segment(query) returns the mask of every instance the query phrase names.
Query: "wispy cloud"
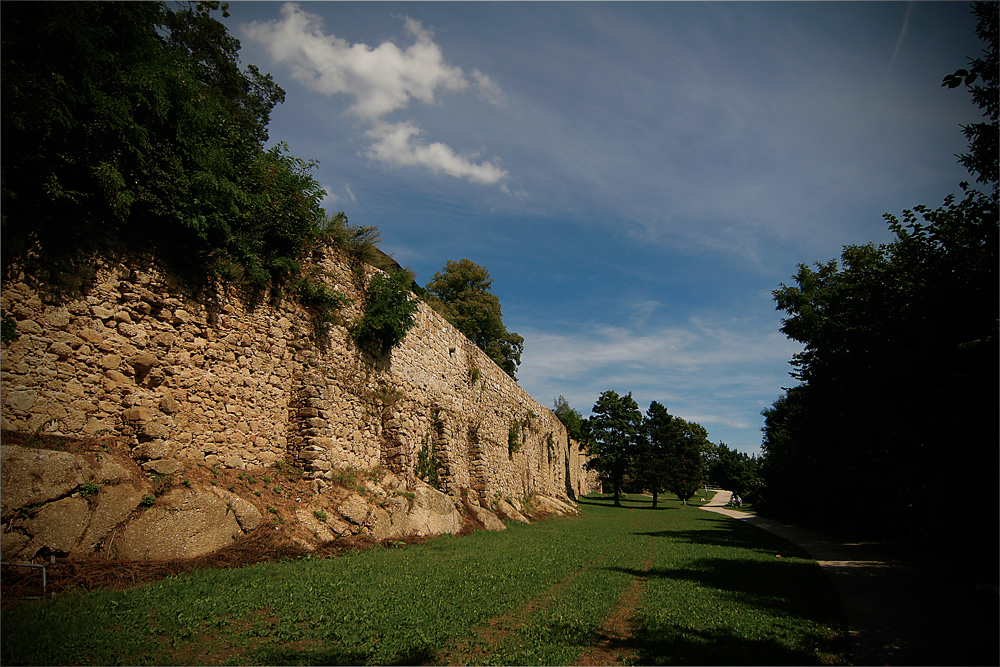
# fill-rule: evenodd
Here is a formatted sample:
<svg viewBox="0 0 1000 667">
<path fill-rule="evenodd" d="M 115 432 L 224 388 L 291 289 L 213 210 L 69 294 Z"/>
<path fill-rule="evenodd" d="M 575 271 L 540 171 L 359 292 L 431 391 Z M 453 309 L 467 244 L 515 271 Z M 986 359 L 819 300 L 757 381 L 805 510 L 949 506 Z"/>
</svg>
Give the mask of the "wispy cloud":
<svg viewBox="0 0 1000 667">
<path fill-rule="evenodd" d="M 913 3 L 908 1 L 905 13 L 902 26 L 898 35 L 886 72 L 886 78 L 890 77 L 903 44 L 907 36 L 909 29 L 910 21 L 913 9 Z"/>
<path fill-rule="evenodd" d="M 275 62 L 289 67 L 294 78 L 313 90 L 330 96 L 345 95 L 353 99 L 346 112 L 372 126 L 364 135 L 375 142 L 364 154 L 370 158 L 394 167 L 421 167 L 480 184 L 497 184 L 509 175 L 493 161 L 473 162 L 474 156 L 464 156 L 441 142 L 427 143 L 420 138 L 422 131 L 411 122 L 388 122 L 385 116 L 408 107 L 412 100 L 434 105 L 436 93 L 444 91 L 458 92 L 470 88 L 470 82 L 461 68 L 448 64 L 439 45 L 433 41 L 433 34 L 418 21 L 406 18 L 403 29 L 414 42 L 403 48 L 388 40 L 375 47 L 360 43 L 354 44 L 325 32 L 322 18 L 301 9 L 297 4 L 287 3 L 282 7 L 280 21 L 254 21 L 243 26 L 243 36 L 262 44 Z M 475 90 L 494 105 L 503 97 L 502 89 L 484 73 L 474 69 L 472 74 Z"/>
<path fill-rule="evenodd" d="M 420 137 L 424 133 L 411 122 L 387 123 L 378 122 L 371 130 L 366 132 L 365 136 L 376 140 L 366 153 L 369 157 L 392 166 L 410 166 L 425 167 L 435 172 L 442 172 L 452 176 L 483 184 L 491 184 L 499 182 L 507 176 L 507 172 L 491 162 L 483 162 L 476 164 L 466 157 L 460 156 L 450 147 L 440 142 L 427 143 Z"/>
</svg>

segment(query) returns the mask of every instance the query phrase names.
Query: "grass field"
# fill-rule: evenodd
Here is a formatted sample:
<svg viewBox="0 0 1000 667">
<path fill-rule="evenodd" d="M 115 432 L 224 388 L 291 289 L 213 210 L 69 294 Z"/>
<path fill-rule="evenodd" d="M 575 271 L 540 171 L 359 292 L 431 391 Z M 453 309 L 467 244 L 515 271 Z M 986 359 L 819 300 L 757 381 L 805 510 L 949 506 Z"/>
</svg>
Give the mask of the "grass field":
<svg viewBox="0 0 1000 667">
<path fill-rule="evenodd" d="M 404 548 L 376 549 L 330 559 L 305 559 L 225 570 L 203 570 L 122 592 L 99 591 L 51 600 L 6 605 L 2 613 L 2 663 L 9 664 L 841 664 L 845 661 L 844 626 L 840 608 L 821 569 L 793 546 L 770 534 L 665 496 L 654 511 L 649 498 L 628 495 L 620 509 L 600 495 L 582 499 L 580 518 L 560 518 L 457 538 L 447 536 Z"/>
</svg>

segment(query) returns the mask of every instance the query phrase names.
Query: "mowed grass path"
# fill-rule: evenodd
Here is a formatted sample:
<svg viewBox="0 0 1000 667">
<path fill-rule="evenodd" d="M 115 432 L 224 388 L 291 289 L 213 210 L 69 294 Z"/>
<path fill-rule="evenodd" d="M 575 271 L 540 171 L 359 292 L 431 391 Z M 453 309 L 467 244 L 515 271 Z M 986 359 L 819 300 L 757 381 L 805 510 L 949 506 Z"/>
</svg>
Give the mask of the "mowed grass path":
<svg viewBox="0 0 1000 667">
<path fill-rule="evenodd" d="M 653 511 L 648 497 L 628 496 L 622 508 L 612 508 L 610 499 L 594 496 L 582 499 L 580 518 L 556 518 L 496 533 L 480 532 L 463 538 L 445 537 L 401 549 L 377 549 L 324 560 L 306 559 L 226 570 L 200 571 L 123 592 L 102 591 L 10 606 L 2 611 L 2 663 L 7 664 L 829 664 L 845 663 L 844 624 L 839 604 L 818 565 L 793 546 L 769 533 L 667 498 Z"/>
</svg>

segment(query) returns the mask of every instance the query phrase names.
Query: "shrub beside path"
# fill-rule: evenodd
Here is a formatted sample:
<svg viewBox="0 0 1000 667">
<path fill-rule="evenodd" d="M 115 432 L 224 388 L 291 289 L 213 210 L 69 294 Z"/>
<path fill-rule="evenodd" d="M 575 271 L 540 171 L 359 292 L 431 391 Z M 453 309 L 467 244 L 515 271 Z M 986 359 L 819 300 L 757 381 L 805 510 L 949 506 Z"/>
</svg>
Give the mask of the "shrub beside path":
<svg viewBox="0 0 1000 667">
<path fill-rule="evenodd" d="M 830 578 L 843 606 L 848 624 L 853 665 L 1000 665 L 997 622 L 998 597 L 995 590 L 981 590 L 961 580 L 962 553 L 955 553 L 956 561 L 936 572 L 901 561 L 869 545 L 842 542 L 824 534 L 726 507 L 731 491 L 719 491 L 702 509 L 743 521 L 777 535 L 800 547 L 816 560 Z"/>
</svg>

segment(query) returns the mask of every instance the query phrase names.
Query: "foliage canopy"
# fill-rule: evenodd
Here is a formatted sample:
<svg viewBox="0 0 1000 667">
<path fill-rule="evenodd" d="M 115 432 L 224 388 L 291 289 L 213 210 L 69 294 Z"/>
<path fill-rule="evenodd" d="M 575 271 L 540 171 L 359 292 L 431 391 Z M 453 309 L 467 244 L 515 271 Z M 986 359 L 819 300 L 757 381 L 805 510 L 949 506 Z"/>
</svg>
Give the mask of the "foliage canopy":
<svg viewBox="0 0 1000 667">
<path fill-rule="evenodd" d="M 591 458 L 586 465 L 587 469 L 598 471 L 610 481 L 613 487 L 615 506 L 619 506 L 623 479 L 634 457 L 642 423 L 642 414 L 630 393 L 620 397 L 613 389 L 602 393 L 592 410 L 592 415 L 585 423 L 585 439 L 581 446 Z"/>
<path fill-rule="evenodd" d="M 846 246 L 839 260 L 799 266 L 792 286 L 782 284 L 773 294 L 778 309 L 786 312 L 781 331 L 805 347 L 792 361 L 799 383 L 764 411 L 764 507 L 795 519 L 812 519 L 892 538 L 928 541 L 956 531 L 941 494 L 960 487 L 971 489 L 969 501 L 993 512 L 984 522 L 995 527 L 998 456 L 998 291 L 997 106 L 997 3 L 977 3 L 978 32 L 989 44 L 982 58 L 943 80 L 946 87 L 971 86 L 974 102 L 983 109 L 987 121 L 963 127 L 971 145 L 960 160 L 988 190 L 985 194 L 961 183 L 962 197 L 948 196 L 940 208 L 917 206 L 898 217 L 884 216 L 895 238 L 890 244 Z M 837 499 L 837 503 L 798 503 L 802 492 Z M 967 535 L 983 534 L 970 525 Z"/>
<path fill-rule="evenodd" d="M 371 280 L 368 287 L 368 295 L 364 315 L 352 332 L 353 337 L 360 347 L 374 356 L 384 356 L 405 337 L 414 324 L 414 316 L 419 307 L 411 292 L 412 276 L 407 271 L 397 270 L 388 272 L 378 272 Z"/>
<path fill-rule="evenodd" d="M 441 271 L 436 272 L 425 288 L 427 293 L 426 299 L 428 303 L 513 378 L 520 361 L 524 339 L 518 334 L 507 331 L 503 323 L 499 298 L 491 292 L 492 280 L 487 269 L 467 259 L 456 262 L 450 259 Z"/>
<path fill-rule="evenodd" d="M 283 143 L 265 150 L 270 113 L 285 95 L 272 78 L 251 65 L 240 67 L 239 42 L 214 15 L 221 8 L 218 2 L 187 3 L 172 9 L 162 2 L 90 2 L 86 3 L 11 3 L 3 7 L 2 42 L 2 77 L 4 157 L 1 176 L 4 267 L 29 251 L 69 253 L 93 245 L 132 245 L 193 266 L 257 292 L 273 288 L 299 290 L 303 258 L 327 235 L 328 220 L 320 206 L 325 191 L 309 173 L 315 164 L 289 155 Z"/>
</svg>

